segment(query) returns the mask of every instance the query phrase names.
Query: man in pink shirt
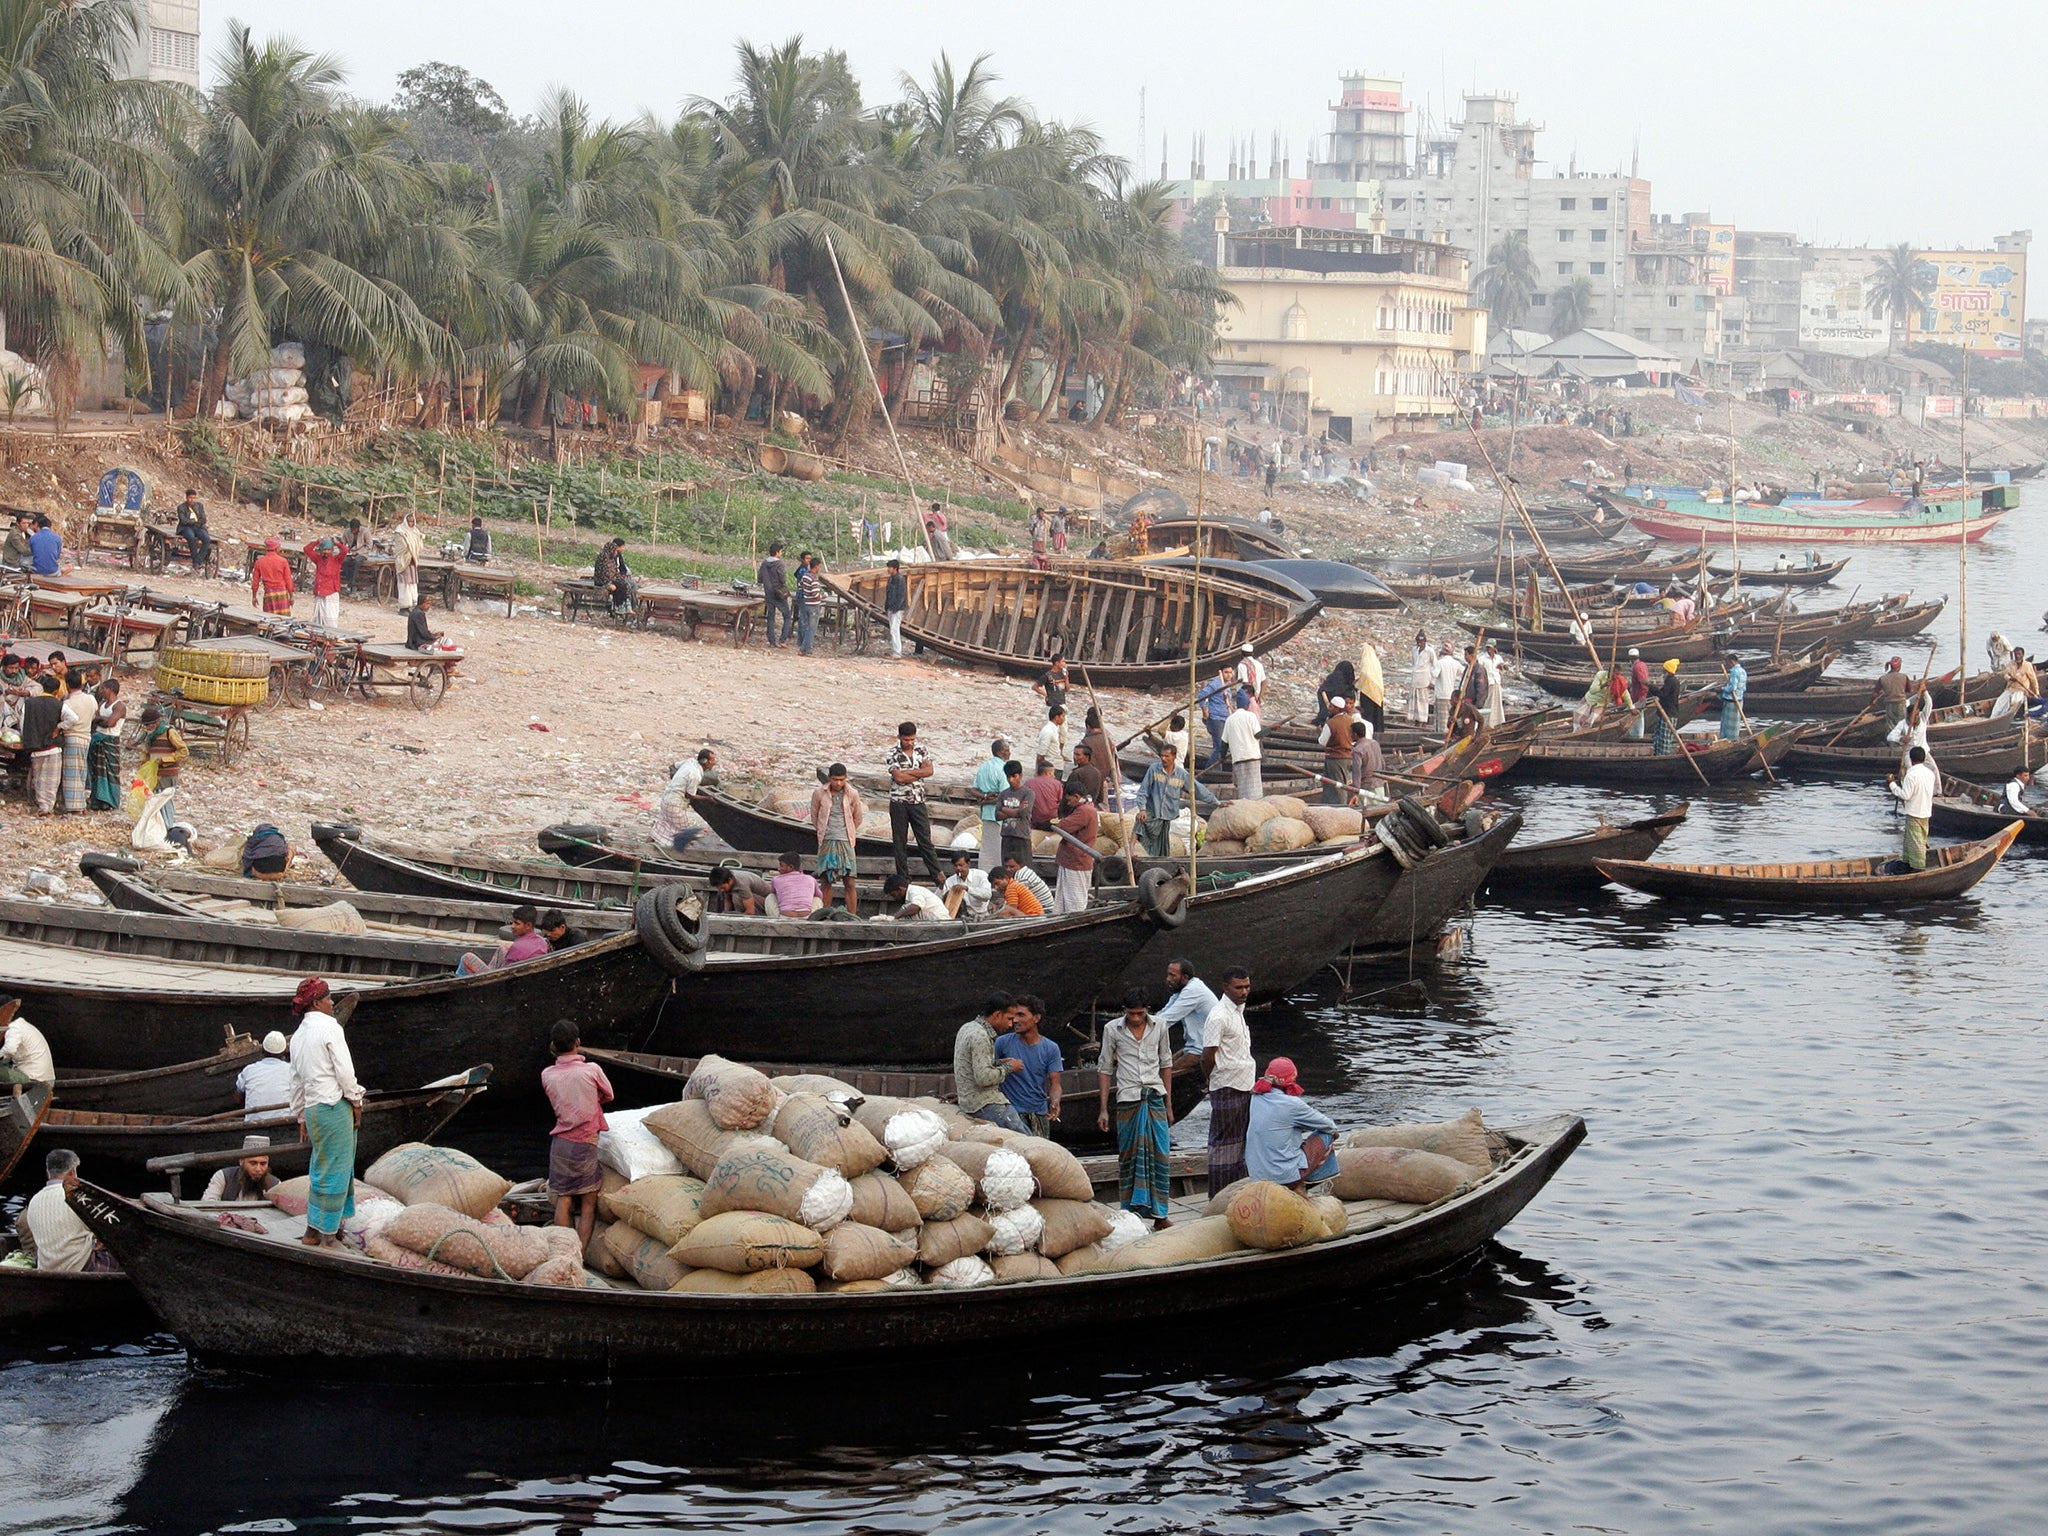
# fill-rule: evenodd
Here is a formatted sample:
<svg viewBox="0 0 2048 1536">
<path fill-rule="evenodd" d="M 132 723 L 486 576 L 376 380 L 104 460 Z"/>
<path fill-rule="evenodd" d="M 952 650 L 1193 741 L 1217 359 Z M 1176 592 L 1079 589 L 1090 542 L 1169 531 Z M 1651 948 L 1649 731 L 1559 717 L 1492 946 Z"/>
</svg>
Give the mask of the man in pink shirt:
<svg viewBox="0 0 2048 1536">
<path fill-rule="evenodd" d="M 457 975 L 473 975 L 488 970 L 499 969 L 548 954 L 550 950 L 547 938 L 537 930 L 538 912 L 532 905 L 520 905 L 513 910 L 509 924 L 513 937 L 495 957 L 487 961 L 472 953 L 464 953 L 458 967 Z"/>
<path fill-rule="evenodd" d="M 802 871 L 800 857 L 791 851 L 780 855 L 778 872 L 769 882 L 780 916 L 798 918 L 807 917 L 818 906 L 822 888 L 816 879 Z"/>
<path fill-rule="evenodd" d="M 556 1060 L 541 1073 L 543 1087 L 557 1118 L 551 1135 L 548 1188 L 556 1196 L 555 1225 L 569 1227 L 574 1205 L 574 1227 L 583 1246 L 589 1246 L 602 1177 L 597 1156 L 597 1137 L 607 1126 L 601 1107 L 615 1096 L 603 1070 L 580 1053 L 580 1028 L 564 1018 L 551 1027 L 550 1043 Z"/>
</svg>

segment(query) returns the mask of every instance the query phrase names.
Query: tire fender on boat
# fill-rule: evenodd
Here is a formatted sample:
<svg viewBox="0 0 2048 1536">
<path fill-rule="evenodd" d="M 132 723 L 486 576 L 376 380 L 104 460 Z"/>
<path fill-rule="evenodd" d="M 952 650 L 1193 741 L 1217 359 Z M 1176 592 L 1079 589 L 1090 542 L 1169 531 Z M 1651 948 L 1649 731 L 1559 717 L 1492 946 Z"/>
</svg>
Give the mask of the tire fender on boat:
<svg viewBox="0 0 2048 1536">
<path fill-rule="evenodd" d="M 1136 893 L 1137 904 L 1156 925 L 1165 930 L 1177 929 L 1186 921 L 1188 894 L 1186 884 L 1175 875 L 1161 868 L 1147 869 L 1139 880 Z"/>
<path fill-rule="evenodd" d="M 677 887 L 666 886 L 649 889 L 639 897 L 635 906 L 635 926 L 643 945 L 670 974 L 681 975 L 701 970 L 706 960 L 706 940 L 701 923 L 687 923 L 675 907 L 681 891 Z"/>
<path fill-rule="evenodd" d="M 1398 804 L 1398 811 L 1408 826 L 1418 834 L 1425 848 L 1440 848 L 1448 845 L 1451 840 L 1450 834 L 1424 804 L 1413 795 L 1402 796 Z"/>
</svg>

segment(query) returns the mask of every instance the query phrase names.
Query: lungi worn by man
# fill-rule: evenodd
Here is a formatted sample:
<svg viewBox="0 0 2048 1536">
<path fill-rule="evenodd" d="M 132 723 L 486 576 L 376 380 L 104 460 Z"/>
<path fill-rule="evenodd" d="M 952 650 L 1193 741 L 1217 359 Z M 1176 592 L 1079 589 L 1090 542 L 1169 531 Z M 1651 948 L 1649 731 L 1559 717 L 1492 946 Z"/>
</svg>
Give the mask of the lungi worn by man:
<svg viewBox="0 0 2048 1536">
<path fill-rule="evenodd" d="M 291 1010 L 302 1017 L 291 1038 L 292 1090 L 290 1109 L 302 1117 L 311 1150 L 306 1234 L 302 1240 L 310 1247 L 334 1241 L 343 1221 L 354 1214 L 353 1187 L 357 1129 L 364 1092 L 357 1080 L 342 1026 L 330 1010 L 328 984 L 318 977 L 309 977 L 297 988 Z"/>
<path fill-rule="evenodd" d="M 1136 987 L 1126 994 L 1124 1016 L 1105 1029 L 1099 1064 L 1099 1130 L 1110 1130 L 1112 1093 L 1115 1101 L 1114 1122 L 1118 1151 L 1120 1204 L 1136 1214 L 1163 1222 L 1168 1218 L 1170 1191 L 1169 1137 L 1171 1121 L 1170 1095 L 1173 1070 L 1169 1031 L 1151 1019 L 1145 989 Z"/>
</svg>

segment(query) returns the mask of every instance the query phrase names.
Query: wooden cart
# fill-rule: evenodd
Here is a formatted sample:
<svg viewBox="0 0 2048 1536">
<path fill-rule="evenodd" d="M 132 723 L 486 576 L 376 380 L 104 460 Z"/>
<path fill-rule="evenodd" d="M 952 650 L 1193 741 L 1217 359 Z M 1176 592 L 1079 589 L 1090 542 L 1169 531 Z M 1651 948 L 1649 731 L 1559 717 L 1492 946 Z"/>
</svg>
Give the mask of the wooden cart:
<svg viewBox="0 0 2048 1536">
<path fill-rule="evenodd" d="M 730 588 L 694 587 L 665 583 L 643 583 L 638 594 L 639 625 L 645 629 L 663 624 L 677 625 L 693 640 L 701 626 L 710 624 L 728 628 L 734 644 L 744 644 L 765 604 L 764 596 Z"/>
<path fill-rule="evenodd" d="M 450 564 L 443 588 L 444 598 L 450 607 L 465 593 L 492 601 L 502 598 L 506 602 L 507 616 L 512 617 L 516 595 L 516 572 L 509 568 L 495 568 L 464 562 Z"/>
<path fill-rule="evenodd" d="M 177 641 L 187 622 L 184 612 L 158 610 L 145 605 L 115 604 L 94 607 L 84 612 L 81 626 L 87 643 L 124 666 L 152 665 L 160 659 L 165 648 Z"/>
<path fill-rule="evenodd" d="M 212 752 L 222 767 L 232 766 L 246 750 L 250 737 L 249 716 L 257 705 L 221 705 L 192 700 L 179 693 L 156 690 L 149 698 L 178 729 L 194 752 L 205 750 Z"/>
<path fill-rule="evenodd" d="M 372 642 L 357 646 L 354 685 L 364 698 L 373 698 L 378 691 L 403 690 L 415 708 L 424 712 L 438 706 L 447 691 L 449 675 L 464 657 L 461 651 L 414 651 L 399 643 Z"/>
<path fill-rule="evenodd" d="M 141 561 L 151 573 L 161 574 L 172 561 L 189 562 L 190 550 L 185 540 L 174 527 L 145 524 L 142 529 L 143 548 Z M 223 540 L 217 535 L 209 535 L 207 559 L 203 568 L 194 570 L 192 574 L 213 577 L 219 576 Z"/>
</svg>

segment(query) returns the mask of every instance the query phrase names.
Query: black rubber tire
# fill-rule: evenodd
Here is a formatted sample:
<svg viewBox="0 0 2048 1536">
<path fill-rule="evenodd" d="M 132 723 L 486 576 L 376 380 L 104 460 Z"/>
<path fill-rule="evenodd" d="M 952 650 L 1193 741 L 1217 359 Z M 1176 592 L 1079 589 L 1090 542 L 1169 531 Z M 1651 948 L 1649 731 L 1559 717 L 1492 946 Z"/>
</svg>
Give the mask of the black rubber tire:
<svg viewBox="0 0 2048 1536">
<path fill-rule="evenodd" d="M 1183 925 L 1187 916 L 1188 894 L 1185 884 L 1176 876 L 1163 869 L 1157 867 L 1144 871 L 1137 884 L 1136 899 L 1138 906 L 1161 930 L 1172 931 Z"/>
<path fill-rule="evenodd" d="M 674 894 L 672 888 L 656 887 L 643 893 L 635 904 L 635 926 L 643 945 L 661 966 L 673 975 L 681 976 L 700 970 L 705 962 L 702 946 L 694 949 L 683 949 L 673 942 L 662 917 L 663 908 L 673 910 Z"/>
<path fill-rule="evenodd" d="M 1402 833 L 1401 819 L 1397 815 L 1379 818 L 1373 825 L 1373 835 L 1403 869 L 1412 868 L 1422 857 L 1413 849 L 1410 839 Z"/>
<path fill-rule="evenodd" d="M 1402 796 L 1398 804 L 1398 812 L 1406 823 L 1413 829 L 1429 848 L 1440 848 L 1448 845 L 1452 839 L 1450 834 L 1437 819 L 1431 810 L 1414 796 Z"/>
<path fill-rule="evenodd" d="M 654 908 L 664 936 L 671 947 L 681 954 L 696 957 L 691 969 L 700 968 L 707 941 L 701 922 L 693 924 L 685 920 L 679 909 L 679 898 L 687 894 L 686 888 L 674 885 L 655 887 L 662 898 Z"/>
</svg>

